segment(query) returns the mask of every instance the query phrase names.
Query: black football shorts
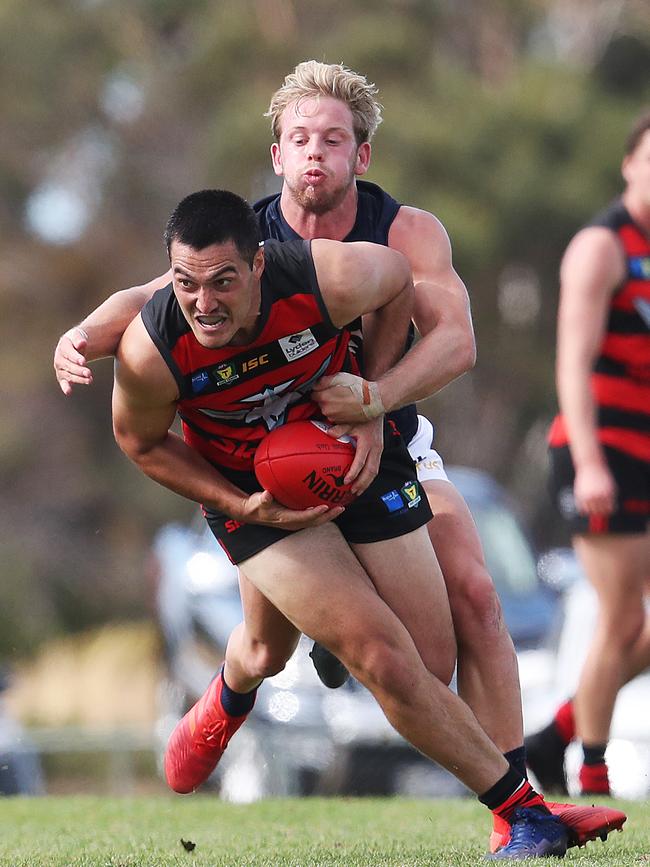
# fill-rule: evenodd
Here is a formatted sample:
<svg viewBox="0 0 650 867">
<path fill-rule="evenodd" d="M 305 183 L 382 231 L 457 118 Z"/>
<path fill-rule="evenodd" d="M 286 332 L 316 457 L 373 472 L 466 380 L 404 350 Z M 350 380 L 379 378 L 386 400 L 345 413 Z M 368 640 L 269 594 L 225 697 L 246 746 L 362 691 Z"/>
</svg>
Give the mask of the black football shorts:
<svg viewBox="0 0 650 867">
<path fill-rule="evenodd" d="M 645 533 L 650 520 L 650 463 L 604 445 L 606 460 L 618 486 L 617 504 L 614 512 L 607 516 L 588 516 L 577 513 L 573 492 L 575 474 L 568 445 L 549 448 L 550 464 L 549 489 L 553 502 L 566 522 L 572 535 L 593 534 L 634 534 Z"/>
<path fill-rule="evenodd" d="M 432 516 L 426 495 L 418 482 L 414 463 L 400 435 L 387 425 L 384 430 L 385 445 L 378 474 L 366 491 L 346 507 L 345 511 L 334 521 L 347 542 L 360 544 L 386 540 L 404 535 L 428 523 Z M 219 512 L 203 507 L 203 512 L 212 531 L 232 562 L 238 564 L 288 535 L 289 531 L 256 524 L 243 524 Z M 218 467 L 219 471 L 248 494 L 263 490 L 252 472 L 238 473 Z"/>
</svg>

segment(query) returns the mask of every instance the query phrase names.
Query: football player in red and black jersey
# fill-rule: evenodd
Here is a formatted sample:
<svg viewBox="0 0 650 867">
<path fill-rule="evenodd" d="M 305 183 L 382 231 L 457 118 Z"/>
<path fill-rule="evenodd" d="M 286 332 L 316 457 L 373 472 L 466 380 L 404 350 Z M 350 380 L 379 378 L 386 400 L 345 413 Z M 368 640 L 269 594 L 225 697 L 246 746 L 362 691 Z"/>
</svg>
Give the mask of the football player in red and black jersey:
<svg viewBox="0 0 650 867">
<path fill-rule="evenodd" d="M 645 604 L 650 583 L 650 112 L 640 117 L 628 138 L 621 171 L 626 184 L 623 194 L 572 239 L 562 260 L 558 333 L 557 384 L 560 412 L 554 421 L 549 436 L 552 469 L 551 486 L 556 503 L 572 534 L 574 548 L 599 601 L 597 625 L 574 698 L 564 702 L 547 728 L 528 738 L 529 763 L 546 788 L 565 789 L 564 752 L 574 736 L 581 740 L 584 756 L 579 778 L 583 794 L 608 794 L 610 790 L 605 754 L 616 697 L 620 687 L 650 666 L 650 621 Z"/>
<path fill-rule="evenodd" d="M 347 508 L 320 506 L 303 512 L 286 509 L 260 488 L 252 471 L 255 444 L 278 423 L 321 414 L 308 386 L 321 376 L 347 372 L 349 332 L 345 327 L 364 314 L 375 313 L 374 335 L 385 357 L 397 359 L 402 352 L 412 309 L 412 280 L 406 257 L 385 246 L 324 240 L 258 243 L 259 230 L 254 211 L 232 192 L 206 190 L 185 198 L 171 215 L 166 234 L 173 284 L 157 291 L 126 330 L 118 347 L 113 400 L 114 432 L 119 445 L 147 476 L 203 506 L 211 528 L 249 583 L 268 603 L 283 644 L 294 647 L 302 631 L 336 654 L 359 681 L 371 691 L 395 728 L 421 752 L 449 769 L 505 820 L 513 819 L 512 846 L 531 853 L 564 855 L 569 829 L 545 807 L 542 799 L 489 739 L 466 704 L 448 687 L 456 662 L 453 623 L 445 589 L 426 528 L 432 514 L 415 476 L 415 467 L 397 428 L 386 423 L 386 440 L 376 475 Z M 165 772 L 170 786 L 179 793 L 193 792 L 209 775 L 254 704 L 256 690 L 269 666 L 265 660 L 258 671 L 244 624 L 229 639 L 224 667 L 172 732 L 165 754 Z M 405 566 L 418 583 L 434 574 L 426 615 L 438 638 L 440 652 L 435 665 L 426 665 L 406 627 L 375 590 Z M 406 376 L 421 352 L 416 347 L 398 363 Z M 374 418 L 361 423 L 374 429 L 385 424 L 380 404 Z M 183 420 L 183 439 L 169 430 L 177 412 Z M 244 618 L 260 613 L 258 604 L 249 611 L 244 593 Z M 234 519 L 238 526 L 231 536 L 225 521 Z"/>
</svg>

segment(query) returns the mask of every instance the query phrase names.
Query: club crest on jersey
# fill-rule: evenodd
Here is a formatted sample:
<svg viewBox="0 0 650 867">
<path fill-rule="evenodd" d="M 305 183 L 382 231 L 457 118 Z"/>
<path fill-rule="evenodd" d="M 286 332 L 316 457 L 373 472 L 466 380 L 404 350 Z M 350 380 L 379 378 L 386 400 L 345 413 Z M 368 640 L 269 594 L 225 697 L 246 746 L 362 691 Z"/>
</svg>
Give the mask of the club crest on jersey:
<svg viewBox="0 0 650 867">
<path fill-rule="evenodd" d="M 212 369 L 211 373 L 218 387 L 232 382 L 240 378 L 233 364 L 227 363 L 223 363 Z"/>
<path fill-rule="evenodd" d="M 632 279 L 650 280 L 650 256 L 637 256 L 628 258 L 629 274 Z"/>
<path fill-rule="evenodd" d="M 193 375 L 191 380 L 192 384 L 192 389 L 194 393 L 199 393 L 205 389 L 209 382 L 209 374 L 205 371 L 201 371 Z"/>
<path fill-rule="evenodd" d="M 312 333 L 310 328 L 289 336 L 281 338 L 278 341 L 284 355 L 288 361 L 293 361 L 306 355 L 318 348 L 318 342 Z"/>
<path fill-rule="evenodd" d="M 404 498 L 409 508 L 417 507 L 421 499 L 421 496 L 419 492 L 419 486 L 416 480 L 403 485 L 400 492 Z"/>
</svg>

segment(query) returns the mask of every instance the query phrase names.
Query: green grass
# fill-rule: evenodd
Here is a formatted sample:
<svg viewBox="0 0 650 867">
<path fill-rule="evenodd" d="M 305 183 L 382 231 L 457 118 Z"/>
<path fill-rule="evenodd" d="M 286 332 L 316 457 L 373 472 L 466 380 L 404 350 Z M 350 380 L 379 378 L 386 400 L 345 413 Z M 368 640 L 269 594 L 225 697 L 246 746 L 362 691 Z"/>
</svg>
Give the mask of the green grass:
<svg viewBox="0 0 650 867">
<path fill-rule="evenodd" d="M 225 804 L 210 796 L 176 797 L 113 798 L 92 797 L 54 797 L 34 799 L 0 798 L 0 866 L 7 867 L 182 867 L 362 867 L 448 867 L 482 864 L 490 823 L 486 810 L 473 800 L 366 800 L 330 799 L 276 800 L 245 806 Z M 569 850 L 564 865 L 607 865 L 611 867 L 639 867 L 650 864 L 650 811 L 647 803 L 624 804 L 629 817 L 624 834 L 611 834 L 606 844 L 597 841 L 582 849 Z M 181 844 L 181 838 L 195 842 L 196 848 L 189 854 Z M 536 864 L 557 866 L 557 859 L 542 859 Z"/>
</svg>

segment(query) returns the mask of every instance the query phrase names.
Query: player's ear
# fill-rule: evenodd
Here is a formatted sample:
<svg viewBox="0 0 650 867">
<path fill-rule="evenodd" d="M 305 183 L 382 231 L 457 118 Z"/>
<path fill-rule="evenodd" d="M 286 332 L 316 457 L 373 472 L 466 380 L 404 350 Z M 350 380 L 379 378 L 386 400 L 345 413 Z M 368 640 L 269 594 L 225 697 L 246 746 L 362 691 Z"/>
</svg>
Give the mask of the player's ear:
<svg viewBox="0 0 650 867">
<path fill-rule="evenodd" d="M 270 148 L 270 152 L 272 164 L 274 172 L 277 176 L 282 176 L 283 172 L 281 150 L 278 142 L 274 142 Z"/>
<path fill-rule="evenodd" d="M 371 150 L 371 146 L 369 142 L 363 142 L 358 148 L 356 161 L 354 171 L 355 175 L 362 175 L 366 173 L 370 164 Z"/>
<path fill-rule="evenodd" d="M 253 259 L 252 268 L 253 276 L 257 279 L 261 278 L 264 268 L 264 248 L 262 244 L 255 254 Z"/>
</svg>

